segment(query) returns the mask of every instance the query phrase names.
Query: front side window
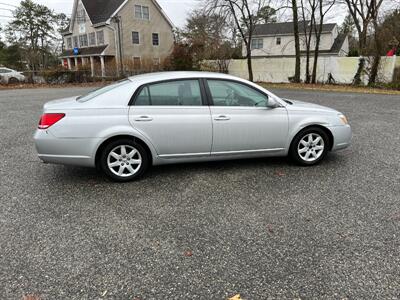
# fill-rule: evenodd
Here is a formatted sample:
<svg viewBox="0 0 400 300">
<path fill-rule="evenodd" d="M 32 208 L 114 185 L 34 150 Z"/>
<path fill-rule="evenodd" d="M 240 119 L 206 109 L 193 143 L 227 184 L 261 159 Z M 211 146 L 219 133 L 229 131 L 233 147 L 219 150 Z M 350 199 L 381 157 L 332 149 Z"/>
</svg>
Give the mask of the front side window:
<svg viewBox="0 0 400 300">
<path fill-rule="evenodd" d="M 75 36 L 73 38 L 73 42 L 74 48 L 78 48 L 79 47 L 78 38 L 79 37 Z"/>
<path fill-rule="evenodd" d="M 79 38 L 80 47 L 87 47 L 88 45 L 88 38 L 86 34 L 82 35 L 80 35 Z"/>
<path fill-rule="evenodd" d="M 153 33 L 152 36 L 152 40 L 153 46 L 159 46 L 159 34 L 157 33 Z"/>
<path fill-rule="evenodd" d="M 153 106 L 202 106 L 202 101 L 201 92 L 199 82 L 198 80 L 180 80 L 178 81 L 173 81 L 161 83 L 152 84 L 144 87 L 136 100 L 135 105 L 140 106 L 148 105 Z"/>
<path fill-rule="evenodd" d="M 258 91 L 253 88 L 241 83 L 221 80 L 207 80 L 208 84 L 211 94 L 214 106 L 233 106 L 256 107 L 266 107 L 268 103 L 268 96 Z"/>
<path fill-rule="evenodd" d="M 95 32 L 91 32 L 93 33 L 89 33 L 89 45 L 92 46 L 96 45 L 96 36 Z"/>
<path fill-rule="evenodd" d="M 4 74 L 5 73 L 11 73 L 12 71 L 8 69 L 0 69 L 0 73 Z"/>
<path fill-rule="evenodd" d="M 139 32 L 134 32 L 136 31 L 132 32 L 132 43 L 135 44 L 140 44 L 140 36 Z"/>
<path fill-rule="evenodd" d="M 263 47 L 263 39 L 252 39 L 251 42 L 251 48 L 254 49 L 262 49 Z"/>
<path fill-rule="evenodd" d="M 97 44 L 99 45 L 103 45 L 104 43 L 104 31 L 99 31 L 96 33 L 97 37 Z"/>
<path fill-rule="evenodd" d="M 148 20 L 150 19 L 149 12 L 149 7 L 140 5 L 135 5 L 135 18 L 138 19 Z"/>
<path fill-rule="evenodd" d="M 67 49 L 71 49 L 72 47 L 72 38 L 70 37 L 68 38 L 67 39 Z"/>
</svg>

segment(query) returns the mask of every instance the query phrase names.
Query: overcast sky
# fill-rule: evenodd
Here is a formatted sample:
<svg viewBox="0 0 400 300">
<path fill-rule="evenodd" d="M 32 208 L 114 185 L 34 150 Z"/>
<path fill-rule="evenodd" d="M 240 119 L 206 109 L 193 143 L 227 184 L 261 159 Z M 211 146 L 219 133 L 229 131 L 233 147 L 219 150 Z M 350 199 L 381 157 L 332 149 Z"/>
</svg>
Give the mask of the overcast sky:
<svg viewBox="0 0 400 300">
<path fill-rule="evenodd" d="M 198 0 L 158 0 L 158 2 L 163 8 L 174 24 L 175 26 L 182 27 L 185 23 L 186 18 L 192 9 L 194 9 L 198 4 Z M 73 0 L 34 0 L 35 2 L 43 4 L 49 7 L 57 12 L 62 12 L 70 15 L 72 10 Z M 13 9 L 13 7 L 4 4 L 19 5 L 20 0 L 0 0 L 0 21 L 2 24 L 6 23 L 11 19 L 6 17 L 11 15 L 11 13 L 8 9 Z"/>
</svg>

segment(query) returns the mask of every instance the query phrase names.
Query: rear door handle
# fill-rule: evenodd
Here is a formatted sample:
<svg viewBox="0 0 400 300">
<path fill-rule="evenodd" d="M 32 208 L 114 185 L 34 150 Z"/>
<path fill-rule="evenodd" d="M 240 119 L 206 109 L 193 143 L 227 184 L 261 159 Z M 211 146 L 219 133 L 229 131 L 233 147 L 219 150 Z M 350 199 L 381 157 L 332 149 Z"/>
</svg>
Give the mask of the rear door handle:
<svg viewBox="0 0 400 300">
<path fill-rule="evenodd" d="M 219 121 L 227 121 L 231 119 L 229 116 L 224 115 L 220 115 L 216 117 L 215 116 L 214 120 Z"/>
<path fill-rule="evenodd" d="M 153 118 L 148 116 L 142 116 L 135 118 L 135 121 L 142 122 L 148 122 L 153 121 Z"/>
</svg>

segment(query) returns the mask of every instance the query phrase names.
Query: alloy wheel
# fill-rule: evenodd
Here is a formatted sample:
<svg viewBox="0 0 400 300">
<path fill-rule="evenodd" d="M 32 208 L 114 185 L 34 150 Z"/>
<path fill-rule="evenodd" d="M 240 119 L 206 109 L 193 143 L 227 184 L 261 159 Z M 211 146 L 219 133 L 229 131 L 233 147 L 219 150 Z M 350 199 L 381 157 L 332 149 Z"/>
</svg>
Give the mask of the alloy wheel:
<svg viewBox="0 0 400 300">
<path fill-rule="evenodd" d="M 317 160 L 323 155 L 325 147 L 324 139 L 318 134 L 316 133 L 309 133 L 302 138 L 299 143 L 298 146 L 297 150 L 299 155 L 301 159 L 307 162 L 313 162 Z"/>
<path fill-rule="evenodd" d="M 135 175 L 140 169 L 142 165 L 142 157 L 140 153 L 137 149 L 130 145 L 119 145 L 109 152 L 107 159 L 107 165 L 110 171 L 114 174 L 121 177 L 129 177 Z"/>
</svg>

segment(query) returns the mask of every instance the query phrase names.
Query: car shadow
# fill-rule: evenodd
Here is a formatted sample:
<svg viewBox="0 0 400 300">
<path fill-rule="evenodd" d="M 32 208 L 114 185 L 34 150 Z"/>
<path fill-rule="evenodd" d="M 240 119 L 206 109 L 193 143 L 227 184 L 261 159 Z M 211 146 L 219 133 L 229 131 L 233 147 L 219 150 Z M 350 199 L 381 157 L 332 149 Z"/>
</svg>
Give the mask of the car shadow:
<svg viewBox="0 0 400 300">
<path fill-rule="evenodd" d="M 183 172 L 185 176 L 190 176 L 202 173 L 217 173 L 222 176 L 235 172 L 240 172 L 244 174 L 254 172 L 260 169 L 266 170 L 277 171 L 281 170 L 286 172 L 290 170 L 308 169 L 308 167 L 303 167 L 296 164 L 286 157 L 278 157 L 276 158 L 264 158 L 244 159 L 191 163 L 174 164 L 168 165 L 154 166 L 149 169 L 142 178 L 136 181 L 137 182 L 158 179 L 161 177 L 181 177 Z M 77 167 L 71 166 L 47 165 L 52 168 L 56 176 L 57 180 L 61 180 L 65 183 L 87 183 L 91 184 L 108 183 L 114 182 L 97 169 L 91 168 Z M 330 153 L 320 165 L 325 168 L 338 167 L 345 158 L 336 153 Z"/>
</svg>

